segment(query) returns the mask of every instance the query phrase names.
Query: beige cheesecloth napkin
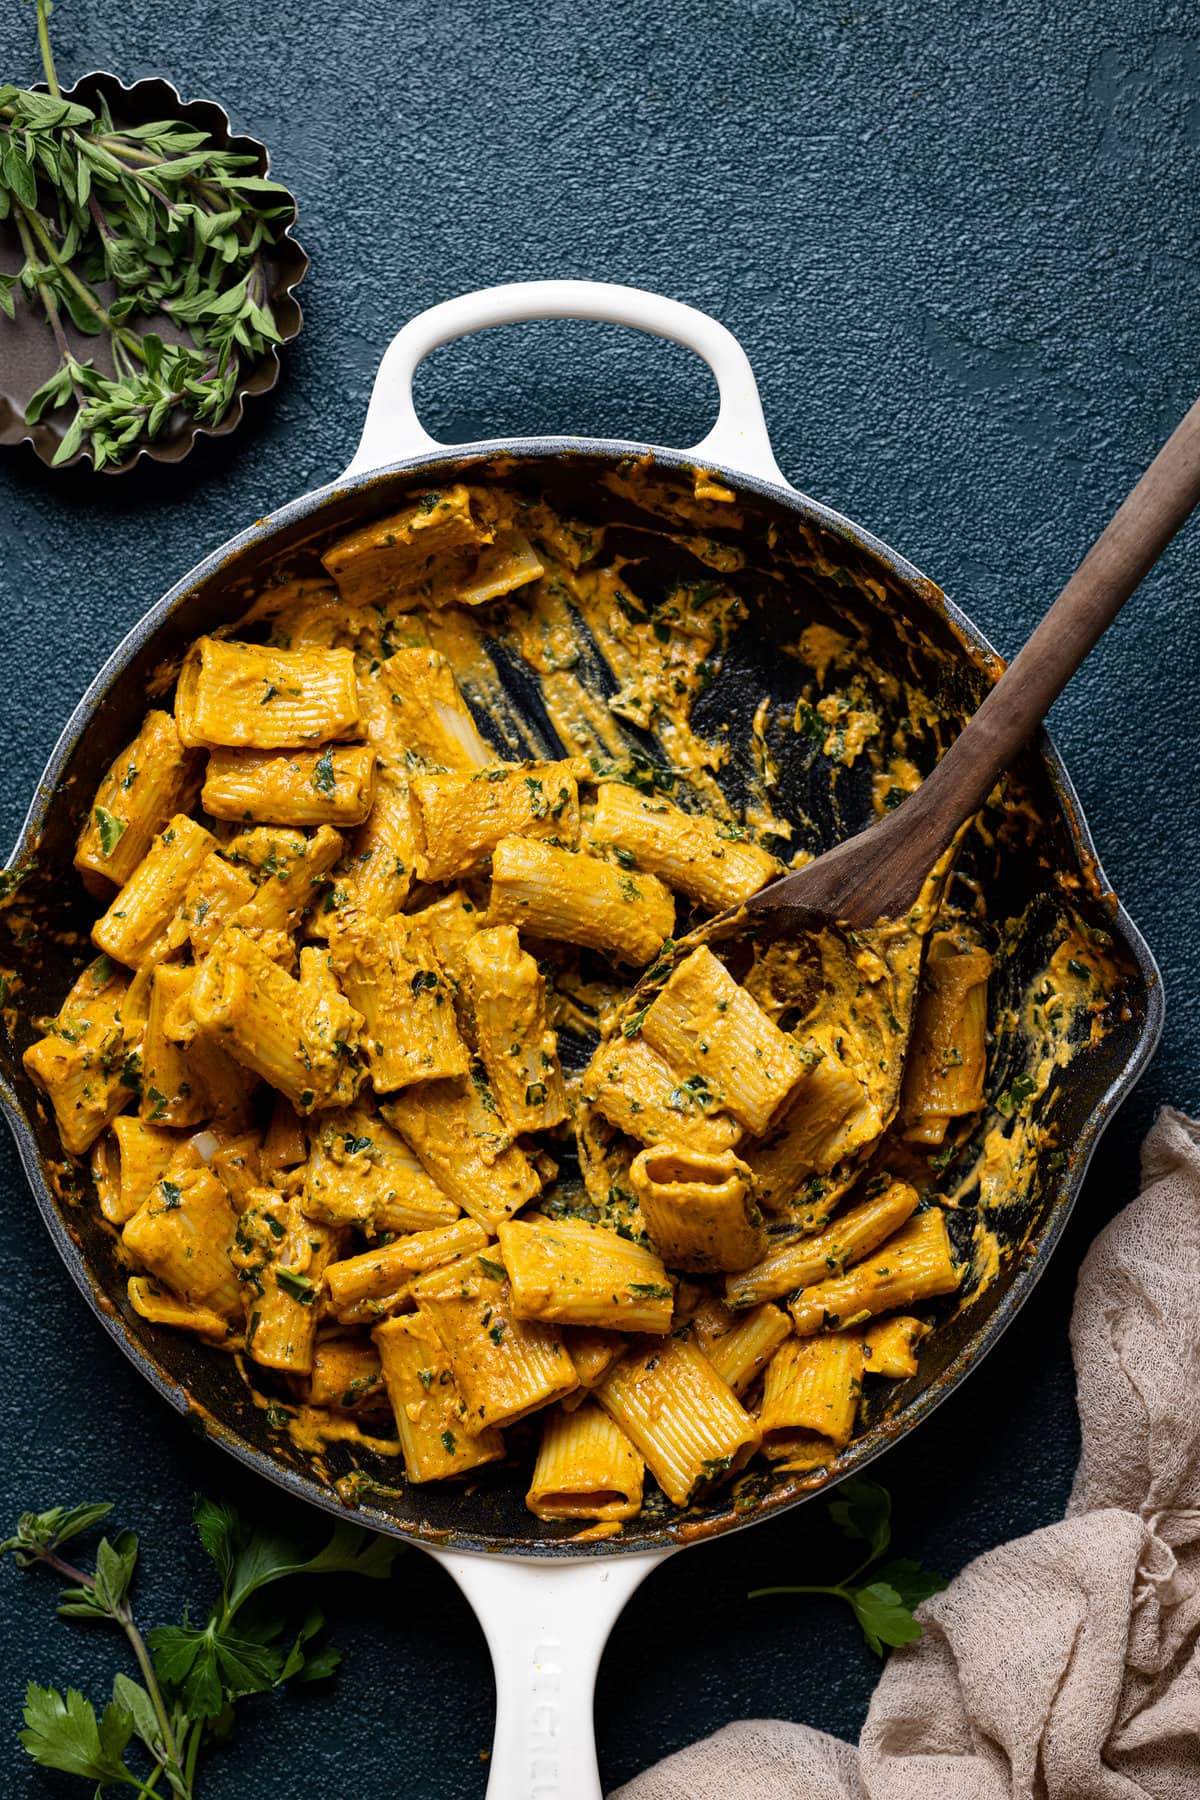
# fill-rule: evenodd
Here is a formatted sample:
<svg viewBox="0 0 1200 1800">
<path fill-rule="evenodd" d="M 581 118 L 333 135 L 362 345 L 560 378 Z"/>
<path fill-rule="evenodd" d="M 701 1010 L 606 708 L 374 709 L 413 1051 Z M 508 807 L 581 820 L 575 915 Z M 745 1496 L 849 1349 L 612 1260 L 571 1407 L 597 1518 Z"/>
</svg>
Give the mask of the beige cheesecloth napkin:
<svg viewBox="0 0 1200 1800">
<path fill-rule="evenodd" d="M 1081 1270 L 1071 1329 L 1084 1446 L 1065 1520 L 980 1556 L 943 1592 L 919 1607 L 923 1638 L 888 1658 L 856 1748 L 804 1726 L 768 1720 L 735 1723 L 642 1774 L 611 1800 L 1049 1800 L 1200 1800 L 1200 1125 L 1169 1109 L 1160 1114 L 1142 1149 L 1143 1192 L 1094 1242 Z"/>
</svg>

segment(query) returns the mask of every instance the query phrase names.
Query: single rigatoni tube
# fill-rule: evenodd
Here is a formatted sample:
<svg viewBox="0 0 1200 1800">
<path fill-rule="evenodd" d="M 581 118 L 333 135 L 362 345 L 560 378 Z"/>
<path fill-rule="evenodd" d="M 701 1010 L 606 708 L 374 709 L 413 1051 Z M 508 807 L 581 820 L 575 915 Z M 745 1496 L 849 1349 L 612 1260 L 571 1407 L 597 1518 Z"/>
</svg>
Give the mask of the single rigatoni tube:
<svg viewBox="0 0 1200 1800">
<path fill-rule="evenodd" d="M 143 1083 L 139 1109 L 142 1120 L 169 1127 L 193 1127 L 205 1119 L 210 1111 L 206 1092 L 194 1076 L 189 1055 L 166 1029 L 168 1015 L 176 1004 L 189 998 L 196 972 L 193 967 L 165 964 L 154 968 L 142 1052 Z"/>
<path fill-rule="evenodd" d="M 189 747 L 223 747 L 264 750 L 299 747 L 356 736 L 360 722 L 353 654 L 349 649 L 306 648 L 296 651 L 203 636 L 192 646 L 181 669 L 175 702 L 175 722 L 182 742 Z"/>
<path fill-rule="evenodd" d="M 407 769 L 413 760 L 438 767 L 469 772 L 495 763 L 495 754 L 480 735 L 447 661 L 437 652 L 423 647 L 399 649 L 381 665 L 374 677 L 362 683 L 380 698 L 369 708 L 366 732 L 373 743 L 399 769 Z"/>
<path fill-rule="evenodd" d="M 277 1093 L 273 1100 L 270 1115 L 261 1143 L 259 1159 L 264 1178 L 263 1185 L 282 1187 L 284 1173 L 299 1167 L 306 1162 L 309 1152 L 305 1122 L 285 1098 Z"/>
<path fill-rule="evenodd" d="M 764 1456 L 785 1468 L 801 1471 L 826 1465 L 850 1442 L 861 1394 L 864 1363 L 862 1331 L 847 1330 L 808 1338 L 789 1337 L 775 1354 L 767 1368 L 759 1420 Z"/>
<path fill-rule="evenodd" d="M 578 1386 L 578 1378 L 555 1325 L 515 1317 L 505 1270 L 489 1253 L 479 1252 L 421 1275 L 412 1285 L 419 1311 L 432 1321 L 450 1359 L 456 1384 L 467 1408 L 462 1424 L 469 1433 L 507 1425 L 565 1396 Z"/>
<path fill-rule="evenodd" d="M 706 1152 L 670 1143 L 643 1148 L 631 1166 L 630 1177 L 647 1231 L 667 1266 L 697 1274 L 744 1269 L 763 1255 L 767 1242 L 760 1212 L 753 1198 L 750 1170 L 732 1151 Z"/>
<path fill-rule="evenodd" d="M 193 873 L 216 846 L 212 834 L 184 814 L 176 814 L 156 838 L 108 909 L 93 927 L 92 937 L 96 947 L 119 962 L 137 969 L 153 950 L 183 901 Z"/>
<path fill-rule="evenodd" d="M 626 1340 L 614 1332 L 595 1328 L 563 1327 L 563 1340 L 579 1378 L 580 1387 L 560 1403 L 565 1409 L 571 1410 L 582 1403 L 590 1389 L 596 1386 L 610 1367 L 626 1350 Z"/>
<path fill-rule="evenodd" d="M 926 957 L 906 1065 L 900 1111 L 906 1141 L 940 1146 L 950 1120 L 978 1113 L 983 1108 L 987 1053 L 987 987 L 993 961 L 987 952 L 955 932 L 943 931 L 932 935 Z"/>
<path fill-rule="evenodd" d="M 103 1159 L 103 1172 L 97 1175 L 97 1189 L 103 1216 L 113 1225 L 122 1226 L 147 1199 L 154 1185 L 166 1172 L 177 1155 L 187 1149 L 187 1140 L 176 1133 L 147 1123 L 134 1115 L 122 1115 L 114 1119 L 110 1132 L 96 1143 L 93 1162 Z"/>
<path fill-rule="evenodd" d="M 380 1117 L 357 1108 L 326 1112 L 311 1123 L 302 1201 L 306 1215 L 330 1223 L 349 1224 L 369 1234 L 385 1231 L 412 1233 L 453 1223 L 459 1216 L 460 1206 L 433 1181 L 402 1137 Z"/>
<path fill-rule="evenodd" d="M 378 1349 L 361 1335 L 341 1332 L 337 1334 L 319 1333 L 315 1342 L 307 1401 L 312 1406 L 346 1413 L 361 1412 L 372 1413 L 389 1406 Z"/>
<path fill-rule="evenodd" d="M 720 911 L 741 903 L 782 872 L 780 860 L 745 839 L 745 835 L 710 817 L 688 814 L 657 795 L 644 794 L 620 782 L 601 784 L 587 838 L 599 850 L 610 846 L 630 857 L 635 868 L 647 872 L 711 910 Z"/>
<path fill-rule="evenodd" d="M 83 1155 L 132 1097 L 140 1074 L 140 1053 L 145 1017 L 130 1017 L 141 1010 L 127 974 L 104 956 L 89 964 L 47 1034 L 26 1048 L 22 1060 L 26 1072 L 50 1099 L 64 1149 L 71 1155 Z"/>
<path fill-rule="evenodd" d="M 749 1132 L 765 1134 L 807 1070 L 795 1041 L 780 1030 L 706 946 L 699 947 L 675 969 L 645 1015 L 641 1030 L 646 1042 L 684 1078 L 702 1082 L 720 1109 L 729 1111 Z"/>
<path fill-rule="evenodd" d="M 642 1459 L 613 1419 L 592 1402 L 587 1400 L 575 1409 L 553 1408 L 545 1414 L 536 1462 L 525 1501 L 529 1510 L 542 1520 L 568 1519 L 623 1520 L 636 1516 L 641 1506 L 644 1468 Z"/>
<path fill-rule="evenodd" d="M 363 1015 L 362 1046 L 376 1093 L 390 1093 L 415 1083 L 467 1074 L 470 1060 L 456 1023 L 453 990 L 440 966 L 424 949 L 420 934 L 413 931 L 403 914 L 383 920 L 364 919 L 348 926 L 330 942 L 333 963 L 350 1003 Z"/>
<path fill-rule="evenodd" d="M 490 1233 L 540 1191 L 541 1180 L 532 1162 L 502 1129 L 496 1105 L 483 1083 L 470 1079 L 424 1083 L 418 1088 L 406 1090 L 384 1104 L 384 1115 L 398 1130 L 435 1183 Z"/>
<path fill-rule="evenodd" d="M 727 1113 L 717 1109 L 707 1091 L 701 1085 L 687 1082 L 637 1034 L 627 1037 L 621 1034 L 599 1047 L 583 1077 L 582 1098 L 615 1127 L 644 1143 L 670 1142 L 713 1154 L 734 1147 L 743 1136 L 742 1127 Z"/>
<path fill-rule="evenodd" d="M 338 1259 L 344 1235 L 342 1230 L 306 1219 L 296 1200 L 288 1200 L 274 1190 L 263 1188 L 253 1191 L 248 1207 L 238 1218 L 233 1261 L 238 1270 L 245 1298 L 247 1353 L 258 1365 L 301 1376 L 311 1374 L 325 1270 Z"/>
<path fill-rule="evenodd" d="M 905 1182 L 883 1178 L 883 1188 L 840 1215 L 824 1231 L 774 1249 L 761 1261 L 730 1277 L 726 1284 L 726 1300 L 732 1308 L 743 1308 L 831 1279 L 891 1237 L 916 1209 L 920 1199 L 915 1189 Z"/>
<path fill-rule="evenodd" d="M 314 974 L 317 958 L 324 959 L 324 952 L 302 952 L 301 969 L 309 979 L 297 981 L 272 961 L 248 933 L 234 926 L 225 932 L 201 965 L 191 993 L 192 1014 L 201 1032 L 211 1035 L 227 1054 L 278 1089 L 302 1115 L 321 1107 L 347 1105 L 355 1099 L 363 1073 L 354 1058 L 360 1015 Z"/>
<path fill-rule="evenodd" d="M 80 831 L 74 861 L 81 874 L 102 876 L 120 886 L 124 885 L 147 852 L 154 836 L 178 813 L 188 813 L 199 790 L 201 759 L 182 745 L 171 714 L 155 709 L 148 712 L 136 737 L 115 760 L 96 792 L 93 804 Z"/>
<path fill-rule="evenodd" d="M 522 932 L 606 951 L 623 962 L 640 965 L 655 957 L 674 926 L 674 902 L 668 889 L 652 875 L 637 876 L 596 858 L 525 837 L 501 838 L 493 853 L 489 924 L 515 924 Z"/>
<path fill-rule="evenodd" d="M 242 1319 L 241 1291 L 231 1260 L 236 1219 L 222 1183 L 204 1166 L 167 1173 L 155 1183 L 141 1207 L 125 1224 L 122 1242 L 132 1259 L 187 1304 L 206 1307 L 228 1319 Z"/>
<path fill-rule="evenodd" d="M 594 1392 L 598 1401 L 627 1435 L 670 1501 L 683 1507 L 743 1466 L 759 1445 L 759 1428 L 700 1349 L 681 1336 L 637 1345 L 611 1368 Z"/>
<path fill-rule="evenodd" d="M 511 1305 L 515 1316 L 571 1325 L 660 1334 L 669 1331 L 672 1322 L 673 1290 L 662 1261 L 651 1251 L 630 1242 L 600 1224 L 580 1220 L 506 1221 L 498 1227 L 500 1254 L 511 1285 Z"/>
<path fill-rule="evenodd" d="M 411 1289 L 415 1276 L 472 1252 L 485 1251 L 490 1240 L 483 1228 L 467 1217 L 449 1224 L 418 1232 L 328 1266 L 325 1277 L 334 1314 L 341 1323 L 372 1324 L 412 1304 Z"/>
<path fill-rule="evenodd" d="M 254 899 L 255 887 L 248 873 L 213 851 L 199 865 L 190 880 L 174 923 L 168 929 L 169 941 L 189 942 L 197 960 L 205 955 L 235 914 Z"/>
<path fill-rule="evenodd" d="M 847 1273 L 803 1290 L 788 1303 L 796 1333 L 804 1337 L 825 1329 L 838 1329 L 921 1300 L 956 1291 L 964 1273 L 954 1265 L 946 1222 L 941 1209 L 935 1206 L 912 1217 L 895 1236 Z"/>
<path fill-rule="evenodd" d="M 419 1314 L 409 1314 L 378 1324 L 372 1335 L 379 1356 L 401 1446 L 408 1481 L 416 1484 L 453 1477 L 499 1459 L 504 1451 L 502 1434 L 493 1428 L 469 1435 L 463 1424 L 465 1405 L 455 1384 L 451 1364 L 433 1322 Z"/>
<path fill-rule="evenodd" d="M 493 542 L 494 527 L 490 519 L 475 503 L 472 491 L 461 483 L 423 495 L 415 505 L 371 521 L 339 537 L 322 554 L 322 561 L 345 603 L 378 605 L 386 600 L 396 611 L 433 603 L 432 589 L 442 571 L 462 576 L 471 568 L 480 548 Z"/>
<path fill-rule="evenodd" d="M 765 1142 L 745 1145 L 743 1155 L 754 1171 L 756 1191 L 764 1208 L 779 1215 L 790 1210 L 798 1189 L 813 1176 L 826 1174 L 863 1142 L 875 1140 L 882 1130 L 882 1118 L 866 1099 L 861 1081 L 827 1054 L 804 1078 L 780 1122 Z"/>
<path fill-rule="evenodd" d="M 333 826 L 320 825 L 310 838 L 299 831 L 257 826 L 239 834 L 224 850 L 250 873 L 256 888 L 252 899 L 235 915 L 237 923 L 250 932 L 292 930 L 308 910 L 316 905 L 321 886 L 343 854 L 344 839 Z"/>
<path fill-rule="evenodd" d="M 335 872 L 331 888 L 313 915 L 311 927 L 317 934 L 328 935 L 359 918 L 384 919 L 400 909 L 408 895 L 413 875 L 415 848 L 407 780 L 382 768 L 377 775 L 375 795 L 367 820 L 353 837 L 349 850 Z"/>
<path fill-rule="evenodd" d="M 917 1346 L 931 1329 L 928 1323 L 914 1316 L 901 1315 L 881 1319 L 870 1325 L 865 1331 L 865 1372 L 893 1379 L 911 1378 L 918 1372 Z"/>
<path fill-rule="evenodd" d="M 235 1329 L 232 1322 L 210 1308 L 186 1302 L 151 1277 L 137 1274 L 129 1278 L 126 1285 L 128 1299 L 133 1311 L 151 1323 L 177 1329 L 189 1330 L 204 1338 L 220 1342 L 230 1337 Z"/>
<path fill-rule="evenodd" d="M 501 926 L 475 932 L 465 946 L 465 960 L 478 1050 L 506 1127 L 515 1134 L 548 1128 L 565 1120 L 568 1109 L 555 1034 L 546 1029 L 545 982 L 533 957 L 521 949 L 516 928 Z"/>
<path fill-rule="evenodd" d="M 428 881 L 450 881 L 480 868 L 503 837 L 518 836 L 550 840 L 573 848 L 579 837 L 578 776 L 588 773 L 588 765 L 578 758 L 564 761 L 492 766 L 472 773 L 450 772 L 413 776 L 411 784 L 418 875 Z"/>
<path fill-rule="evenodd" d="M 739 1397 L 749 1389 L 791 1330 L 791 1322 L 786 1312 L 773 1304 L 765 1303 L 743 1313 L 733 1313 L 717 1296 L 709 1296 L 687 1320 L 693 1339 L 709 1360 L 718 1374 Z"/>
<path fill-rule="evenodd" d="M 218 749 L 210 751 L 201 799 L 203 807 L 211 816 L 228 821 L 297 827 L 325 824 L 343 828 L 361 825 L 370 813 L 375 793 L 376 753 L 372 747 L 327 745 L 324 749 L 273 753 Z"/>
</svg>

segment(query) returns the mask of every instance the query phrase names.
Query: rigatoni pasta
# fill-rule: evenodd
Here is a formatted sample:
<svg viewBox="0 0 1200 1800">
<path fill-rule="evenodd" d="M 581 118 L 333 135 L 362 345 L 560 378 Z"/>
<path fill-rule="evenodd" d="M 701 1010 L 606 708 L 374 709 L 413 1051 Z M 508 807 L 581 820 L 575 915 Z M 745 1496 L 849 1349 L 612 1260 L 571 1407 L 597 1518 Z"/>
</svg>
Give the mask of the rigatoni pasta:
<svg viewBox="0 0 1200 1800">
<path fill-rule="evenodd" d="M 595 858 L 525 837 L 502 837 L 493 850 L 489 924 L 511 924 L 530 934 L 608 951 L 627 964 L 646 964 L 657 955 L 674 925 L 674 905 L 669 892 L 654 876 L 638 876 Z"/>
<path fill-rule="evenodd" d="M 527 1499 L 528 1509 L 541 1519 L 628 1520 L 641 1509 L 644 1465 L 639 1454 L 611 1417 L 589 1400 L 573 1410 L 557 1407 L 546 1413 Z"/>
<path fill-rule="evenodd" d="M 749 840 L 746 834 L 719 820 L 684 812 L 658 795 L 647 795 L 618 782 L 606 782 L 598 788 L 594 813 L 588 827 L 588 841 L 600 850 L 615 849 L 623 864 L 659 877 L 667 886 L 692 898 L 714 912 L 738 905 L 783 871 L 778 859 Z"/>
<path fill-rule="evenodd" d="M 303 1455 L 329 1440 L 329 1468 L 399 1453 L 409 1483 L 477 1479 L 523 1455 L 526 1505 L 550 1532 L 618 1531 L 641 1510 L 646 1484 L 682 1508 L 734 1483 L 734 1506 L 763 1479 L 752 1457 L 797 1474 L 831 1465 L 853 1439 L 863 1392 L 917 1374 L 935 1300 L 963 1284 L 959 1229 L 933 1179 L 985 1102 L 988 957 L 979 920 L 947 904 L 846 942 L 839 975 L 827 947 L 673 940 L 757 892 L 799 848 L 756 800 L 749 829 L 725 796 L 720 770 L 745 748 L 692 737 L 682 701 L 713 674 L 722 631 L 742 614 L 719 539 L 688 540 L 721 581 L 675 580 L 653 601 L 658 574 L 532 495 L 464 482 L 411 496 L 388 516 L 339 537 L 255 598 L 244 620 L 191 646 L 177 680 L 81 807 L 76 865 L 97 897 L 96 956 L 25 1052 L 25 1066 L 53 1109 L 66 1157 L 89 1159 L 99 1209 L 127 1267 L 123 1314 L 234 1355 L 276 1429 Z M 541 678 L 545 717 L 523 717 L 493 679 L 515 647 Z M 916 1020 L 904 1074 L 903 1020 Z"/>
<path fill-rule="evenodd" d="M 279 649 L 205 636 L 192 647 L 180 673 L 174 716 L 181 741 L 189 747 L 233 747 L 257 751 L 289 748 L 354 737 L 360 718 L 353 656 L 347 649 Z"/>
<path fill-rule="evenodd" d="M 467 775 L 453 772 L 413 776 L 411 786 L 418 875 L 429 881 L 451 881 L 477 868 L 491 856 L 501 839 L 513 836 L 546 839 L 571 848 L 579 835 L 578 774 L 588 768 L 574 760 L 557 763 L 531 763 L 514 767 L 492 766 Z"/>
<path fill-rule="evenodd" d="M 668 1143 L 642 1149 L 630 1168 L 630 1177 L 646 1228 L 667 1264 L 696 1274 L 745 1269 L 762 1255 L 766 1242 L 762 1218 L 753 1196 L 751 1171 L 731 1150 L 705 1153 Z"/>
<path fill-rule="evenodd" d="M 808 1338 L 790 1337 L 776 1352 L 767 1368 L 759 1420 L 764 1456 L 786 1468 L 801 1471 L 828 1464 L 851 1439 L 861 1391 L 864 1361 L 862 1332 L 849 1330 Z"/>
</svg>

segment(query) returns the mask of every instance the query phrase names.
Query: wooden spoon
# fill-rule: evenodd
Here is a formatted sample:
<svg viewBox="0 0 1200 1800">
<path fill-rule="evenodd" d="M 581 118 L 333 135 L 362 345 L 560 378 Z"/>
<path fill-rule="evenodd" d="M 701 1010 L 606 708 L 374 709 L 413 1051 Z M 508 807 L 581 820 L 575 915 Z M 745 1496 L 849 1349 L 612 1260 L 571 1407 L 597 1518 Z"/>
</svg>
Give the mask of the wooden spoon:
<svg viewBox="0 0 1200 1800">
<path fill-rule="evenodd" d="M 827 922 L 863 929 L 881 920 L 901 918 L 916 901 L 925 878 L 964 822 L 974 814 L 1118 612 L 1200 501 L 1200 404 L 1197 400 L 1096 541 L 1018 655 L 930 774 L 898 808 L 805 866 L 771 882 L 739 908 L 700 928 L 705 940 L 747 923 L 747 913 L 771 933 L 816 929 Z"/>
</svg>

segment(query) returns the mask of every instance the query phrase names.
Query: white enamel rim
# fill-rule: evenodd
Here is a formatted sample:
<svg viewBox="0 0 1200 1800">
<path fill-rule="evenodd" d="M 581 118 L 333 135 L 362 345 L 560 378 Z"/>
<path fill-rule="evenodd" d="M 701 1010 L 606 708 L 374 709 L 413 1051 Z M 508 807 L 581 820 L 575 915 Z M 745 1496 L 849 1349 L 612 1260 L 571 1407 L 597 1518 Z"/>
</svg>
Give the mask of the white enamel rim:
<svg viewBox="0 0 1200 1800">
<path fill-rule="evenodd" d="M 601 1654 L 616 1619 L 638 1585 L 675 1550 L 663 1549 L 614 1558 L 540 1559 L 427 1551 L 450 1572 L 480 1620 L 491 1653 L 497 1692 L 497 1715 L 486 1800 L 601 1800 L 593 1717 L 594 1687 Z M 380 362 L 358 448 L 342 479 L 357 478 L 405 460 L 467 447 L 438 442 L 422 426 L 414 405 L 413 379 L 422 360 L 442 344 L 496 326 L 535 320 L 572 319 L 619 324 L 678 343 L 702 357 L 718 383 L 718 415 L 708 434 L 683 454 L 788 489 L 773 454 L 755 378 L 744 348 L 726 327 L 697 309 L 654 293 L 622 285 L 578 280 L 552 280 L 503 285 L 453 298 L 418 314 L 393 339 Z"/>
</svg>

